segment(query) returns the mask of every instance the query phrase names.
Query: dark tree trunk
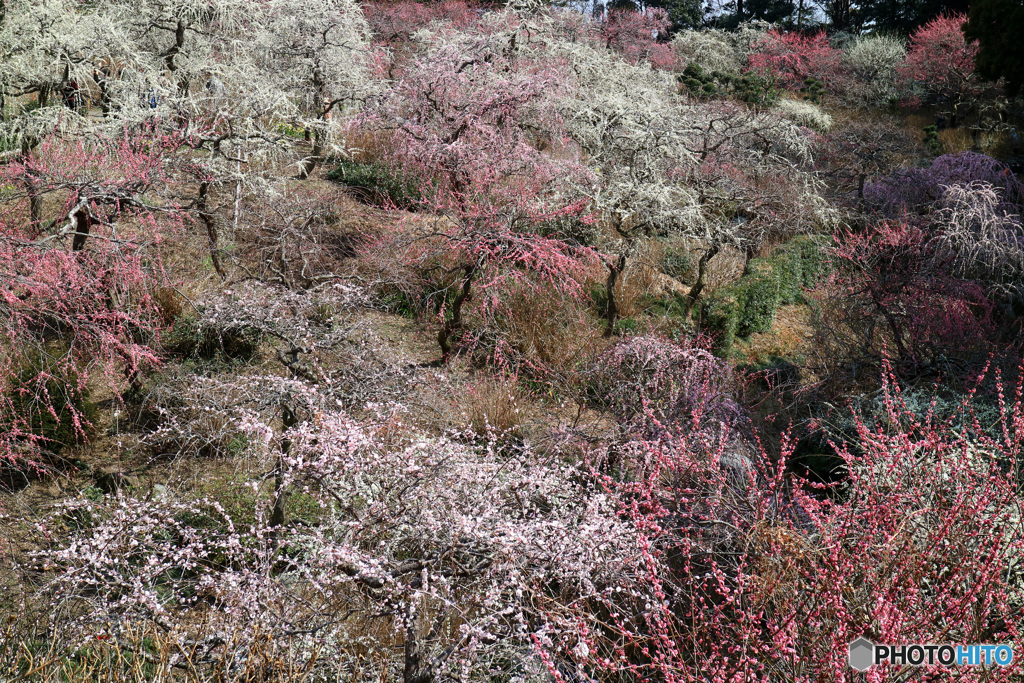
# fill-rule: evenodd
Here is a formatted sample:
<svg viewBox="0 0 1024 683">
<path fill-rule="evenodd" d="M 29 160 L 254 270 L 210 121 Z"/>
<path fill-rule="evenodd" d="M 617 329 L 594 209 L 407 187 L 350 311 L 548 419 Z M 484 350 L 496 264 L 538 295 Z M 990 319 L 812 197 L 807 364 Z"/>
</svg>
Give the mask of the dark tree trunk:
<svg viewBox="0 0 1024 683">
<path fill-rule="evenodd" d="M 614 328 L 619 314 L 617 302 L 615 296 L 615 286 L 618 280 L 625 268 L 627 260 L 625 253 L 619 255 L 613 263 L 605 262 L 609 272 L 606 281 L 607 305 L 605 314 L 606 322 L 606 328 L 604 334 L 605 338 L 611 337 L 614 333 Z"/>
<path fill-rule="evenodd" d="M 417 631 L 418 613 L 409 606 L 406 610 L 406 616 L 404 651 L 403 683 L 416 683 L 420 678 L 419 672 L 421 656 Z"/>
<path fill-rule="evenodd" d="M 29 197 L 30 217 L 30 224 L 34 231 L 41 225 L 42 218 L 43 198 L 34 179 L 29 174 L 25 180 L 26 195 Z"/>
<path fill-rule="evenodd" d="M 749 242 L 744 249 L 744 268 L 742 274 L 744 277 L 748 275 L 750 271 L 750 265 L 752 261 L 756 256 L 758 249 L 757 245 Z"/>
<path fill-rule="evenodd" d="M 37 230 L 41 224 L 42 218 L 43 198 L 36 181 L 34 172 L 27 167 L 23 180 L 26 194 L 29 200 L 30 216 L 30 225 L 33 230 Z M 30 136 L 25 136 L 21 142 L 21 161 L 27 165 L 31 158 L 31 151 L 40 141 Z"/>
<path fill-rule="evenodd" d="M 700 257 L 698 264 L 698 271 L 696 280 L 689 293 L 684 315 L 689 316 L 693 308 L 697 303 L 706 284 L 707 270 L 708 263 L 720 252 L 721 245 L 715 243 Z"/>
<path fill-rule="evenodd" d="M 323 154 L 323 131 L 318 129 L 313 135 L 313 144 L 311 154 L 305 158 L 300 163 L 300 170 L 297 178 L 301 180 L 307 179 L 312 173 L 321 159 Z"/>
<path fill-rule="evenodd" d="M 275 547 L 279 539 L 279 532 L 286 520 L 286 505 L 287 491 L 285 485 L 285 470 L 284 459 L 288 456 L 292 443 L 289 438 L 283 438 L 280 445 L 280 454 L 275 464 L 274 473 L 274 500 L 271 512 L 270 523 L 271 529 L 270 538 Z M 282 410 L 283 429 L 286 431 L 297 424 L 298 418 L 289 404 L 283 403 Z"/>
<path fill-rule="evenodd" d="M 105 71 L 94 71 L 94 79 L 99 90 L 99 96 L 100 110 L 105 118 L 110 112 L 110 96 L 108 88 L 108 77 Z"/>
<path fill-rule="evenodd" d="M 464 274 L 460 289 L 452 304 L 452 317 L 446 320 L 438 334 L 438 341 L 442 354 L 441 362 L 445 363 L 450 359 L 452 347 L 450 340 L 451 334 L 462 327 L 462 309 L 463 305 L 470 295 L 472 282 L 477 270 L 476 265 L 466 265 L 464 269 Z"/>
<path fill-rule="evenodd" d="M 326 120 L 330 113 L 331 105 L 324 107 L 327 98 L 325 94 L 326 86 L 321 73 L 318 68 L 313 70 L 313 87 L 318 99 L 318 106 L 320 110 L 318 119 L 322 123 L 317 126 L 313 134 L 313 146 L 310 155 L 300 162 L 300 170 L 297 178 L 301 180 L 307 179 L 321 160 L 323 151 Z M 308 128 L 306 134 L 308 140 Z"/>
<path fill-rule="evenodd" d="M 72 251 L 80 251 L 84 248 L 91 226 L 91 219 L 87 207 L 83 206 L 73 214 L 73 220 L 75 231 L 72 244 Z"/>
</svg>

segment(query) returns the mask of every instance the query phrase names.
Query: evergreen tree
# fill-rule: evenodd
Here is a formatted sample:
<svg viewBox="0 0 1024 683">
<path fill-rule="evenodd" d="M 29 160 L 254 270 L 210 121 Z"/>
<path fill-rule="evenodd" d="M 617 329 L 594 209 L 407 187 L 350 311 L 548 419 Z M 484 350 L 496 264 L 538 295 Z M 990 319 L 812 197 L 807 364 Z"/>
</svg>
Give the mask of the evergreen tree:
<svg viewBox="0 0 1024 683">
<path fill-rule="evenodd" d="M 1007 95 L 1014 96 L 1021 94 L 1024 88 L 1024 0 L 976 0 L 972 4 L 964 30 L 966 38 L 979 41 L 979 51 L 976 61 L 976 71 L 982 78 L 993 80 L 1004 78 Z"/>
<path fill-rule="evenodd" d="M 858 12 L 865 27 L 869 27 L 878 32 L 891 33 L 907 36 L 919 27 L 941 15 L 960 13 L 965 13 L 968 8 L 969 0 L 864 0 L 858 3 Z"/>
</svg>

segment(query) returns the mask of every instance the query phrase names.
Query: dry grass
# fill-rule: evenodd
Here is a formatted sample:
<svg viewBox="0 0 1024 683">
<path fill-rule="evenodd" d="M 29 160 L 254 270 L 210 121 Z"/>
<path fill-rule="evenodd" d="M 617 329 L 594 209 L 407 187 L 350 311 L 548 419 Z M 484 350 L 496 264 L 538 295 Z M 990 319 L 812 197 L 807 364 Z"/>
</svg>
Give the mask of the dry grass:
<svg viewBox="0 0 1024 683">
<path fill-rule="evenodd" d="M 350 132 L 346 137 L 344 143 L 351 155 L 352 160 L 361 163 L 371 163 L 376 162 L 386 157 L 388 151 L 394 146 L 396 137 L 394 131 L 377 131 L 366 129 Z"/>
<path fill-rule="evenodd" d="M 726 247 L 708 263 L 707 286 L 705 291 L 710 292 L 739 280 L 743 273 L 746 258 L 742 251 L 733 247 Z"/>
<path fill-rule="evenodd" d="M 626 318 L 639 316 L 646 311 L 649 299 L 658 289 L 662 248 L 655 244 L 649 244 L 644 247 L 642 252 L 627 262 L 627 268 L 616 284 L 616 301 L 620 316 Z"/>
<path fill-rule="evenodd" d="M 811 309 L 803 305 L 784 305 L 778 309 L 771 329 L 763 333 L 752 334 L 749 339 L 737 341 L 737 349 L 747 358 L 748 362 L 756 365 L 768 362 L 773 358 L 794 358 L 806 356 L 812 349 L 814 334 Z"/>
<path fill-rule="evenodd" d="M 479 382 L 466 388 L 461 406 L 466 416 L 470 427 L 478 436 L 485 437 L 493 435 L 505 438 L 521 437 L 526 414 L 525 407 L 526 400 L 524 395 L 512 380 L 493 378 Z"/>
<path fill-rule="evenodd" d="M 971 151 L 975 151 L 998 158 L 1009 156 L 1020 153 L 1021 149 L 1019 144 L 1015 144 L 1010 133 L 1004 130 L 981 130 L 973 132 L 967 124 L 961 127 L 943 129 L 937 133 L 943 155 Z M 904 118 L 907 131 L 922 145 L 925 137 L 924 127 L 935 125 L 939 110 L 934 107 L 929 107 L 906 114 Z M 903 159 L 901 165 L 911 165 L 911 160 Z"/>
<path fill-rule="evenodd" d="M 493 349 L 508 361 L 543 372 L 570 373 L 591 351 L 599 332 L 588 315 L 584 302 L 552 285 L 535 288 L 524 288 L 506 297 L 498 314 L 489 324 L 492 328 L 487 335 L 502 341 L 500 347 Z"/>
<path fill-rule="evenodd" d="M 60 647 L 54 639 L 27 638 L 28 627 L 13 621 L 0 630 L 0 679 L 7 681 L 31 681 L 37 683 L 65 683 L 73 681 L 91 681 L 106 683 L 161 683 L 170 681 L 193 683 L 235 682 L 242 683 L 296 683 L 309 680 L 317 670 L 319 651 L 299 652 L 288 642 L 270 635 L 238 632 L 227 634 L 213 656 L 207 643 L 193 640 L 180 633 L 168 632 L 153 625 L 130 624 L 117 629 L 116 634 L 100 633 L 88 642 Z"/>
</svg>

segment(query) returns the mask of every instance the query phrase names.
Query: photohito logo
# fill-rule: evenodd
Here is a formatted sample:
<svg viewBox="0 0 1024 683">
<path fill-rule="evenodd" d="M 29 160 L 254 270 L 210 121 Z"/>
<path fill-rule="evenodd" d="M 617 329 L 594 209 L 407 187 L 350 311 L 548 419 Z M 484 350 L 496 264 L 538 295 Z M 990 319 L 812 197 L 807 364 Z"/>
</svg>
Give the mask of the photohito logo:
<svg viewBox="0 0 1024 683">
<path fill-rule="evenodd" d="M 876 644 L 862 636 L 848 645 L 848 660 L 851 668 L 863 672 L 875 665 L 886 663 L 902 666 L 919 666 L 926 665 L 950 667 L 957 666 L 1008 666 L 1013 662 L 1014 654 L 1012 646 L 1003 644 L 940 644 L 930 644 L 890 645 Z"/>
</svg>

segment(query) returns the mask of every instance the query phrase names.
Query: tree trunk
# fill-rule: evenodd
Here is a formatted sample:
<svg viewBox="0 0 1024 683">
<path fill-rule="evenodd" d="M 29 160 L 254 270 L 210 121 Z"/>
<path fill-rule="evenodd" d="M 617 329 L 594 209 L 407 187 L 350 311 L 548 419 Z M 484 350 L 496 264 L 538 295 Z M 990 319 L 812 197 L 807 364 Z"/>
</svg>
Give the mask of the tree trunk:
<svg viewBox="0 0 1024 683">
<path fill-rule="evenodd" d="M 715 243 L 700 257 L 698 264 L 698 271 L 697 278 L 689 293 L 685 311 L 685 316 L 689 316 L 693 308 L 698 301 L 706 283 L 707 269 L 708 264 L 720 251 L 721 245 Z"/>
<path fill-rule="evenodd" d="M 614 333 L 614 328 L 619 314 L 617 302 L 615 298 L 615 286 L 618 279 L 624 270 L 626 265 L 627 258 L 624 252 L 617 257 L 614 263 L 605 262 L 609 272 L 606 281 L 607 305 L 605 316 L 606 318 L 606 328 L 604 334 L 605 339 L 611 337 Z"/>
<path fill-rule="evenodd" d="M 301 180 L 307 179 L 314 170 L 321 159 L 323 152 L 323 131 L 319 129 L 313 134 L 313 145 L 310 156 L 303 159 L 300 163 L 300 170 L 297 178 Z"/>
<path fill-rule="evenodd" d="M 30 218 L 30 224 L 34 231 L 41 225 L 42 218 L 43 198 L 39 191 L 35 180 L 27 173 L 25 181 L 26 194 L 29 198 Z"/>
<path fill-rule="evenodd" d="M 313 87 L 318 99 L 317 105 L 319 109 L 318 119 L 319 123 L 316 128 L 313 135 L 313 145 L 310 156 L 301 161 L 298 179 L 303 180 L 307 179 L 313 171 L 321 158 L 323 150 L 326 122 L 329 116 L 331 107 L 323 108 L 326 100 L 326 85 L 319 69 L 313 69 Z"/>
<path fill-rule="evenodd" d="M 72 251 L 80 251 L 84 248 L 91 226 L 91 220 L 86 206 L 82 206 L 72 215 L 75 231 L 72 244 Z"/>
<path fill-rule="evenodd" d="M 758 250 L 757 246 L 749 241 L 747 245 L 744 249 L 744 255 L 745 259 L 744 264 L 744 268 L 742 272 L 742 278 L 748 275 L 750 271 L 750 265 Z"/>
<path fill-rule="evenodd" d="M 462 306 L 470 295 L 472 282 L 477 270 L 476 265 L 466 265 L 464 269 L 464 275 L 461 287 L 452 304 L 452 317 L 445 321 L 438 335 L 438 341 L 442 354 L 441 362 L 446 363 L 450 359 L 451 351 L 450 335 L 456 330 L 460 329 L 462 325 Z"/>
<path fill-rule="evenodd" d="M 110 103 L 110 96 L 108 88 L 108 81 L 107 76 L 104 72 L 94 71 L 94 79 L 99 90 L 99 101 L 101 111 L 104 117 L 108 116 L 111 108 Z"/>
<path fill-rule="evenodd" d="M 30 136 L 24 136 L 21 142 L 21 161 L 26 164 L 26 169 L 24 180 L 26 195 L 29 199 L 30 217 L 30 225 L 34 231 L 41 225 L 42 217 L 43 199 L 36 182 L 34 172 L 27 167 L 31 157 L 31 151 L 38 144 L 38 140 Z"/>
<path fill-rule="evenodd" d="M 421 655 L 417 630 L 418 620 L 418 613 L 410 604 L 406 606 L 404 654 L 403 683 L 416 683 L 420 678 L 419 674 Z"/>
<path fill-rule="evenodd" d="M 199 216 L 205 227 L 207 232 L 208 241 L 211 258 L 214 268 L 222 280 L 226 280 L 227 276 L 220 259 L 218 244 L 218 234 L 216 224 L 215 215 L 209 211 L 208 205 L 209 188 L 210 184 L 207 180 L 200 183 L 198 200 L 197 204 Z"/>
<path fill-rule="evenodd" d="M 278 543 L 280 529 L 286 521 L 286 503 L 287 491 L 285 485 L 285 470 L 284 459 L 288 456 L 292 443 L 289 438 L 282 438 L 280 449 L 280 454 L 276 461 L 274 471 L 274 500 L 271 512 L 270 523 L 271 529 L 270 538 L 275 547 Z M 282 403 L 282 414 L 283 426 L 285 431 L 297 424 L 298 418 L 288 403 Z"/>
</svg>

